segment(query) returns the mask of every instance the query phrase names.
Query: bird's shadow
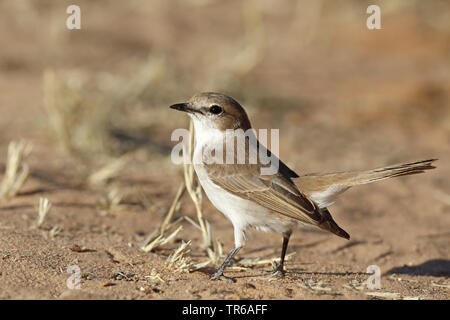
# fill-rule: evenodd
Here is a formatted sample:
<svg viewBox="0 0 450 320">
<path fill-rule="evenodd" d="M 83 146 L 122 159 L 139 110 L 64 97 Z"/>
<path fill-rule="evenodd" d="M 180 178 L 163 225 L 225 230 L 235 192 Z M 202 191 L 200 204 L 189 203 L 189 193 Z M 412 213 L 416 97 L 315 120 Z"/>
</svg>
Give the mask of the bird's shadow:
<svg viewBox="0 0 450 320">
<path fill-rule="evenodd" d="M 425 262 L 421 264 L 412 266 L 406 266 L 406 265 L 399 267 L 395 267 L 386 272 L 386 274 L 406 274 L 414 276 L 429 276 L 446 277 L 450 277 L 450 260 L 446 259 L 433 259 Z"/>
<path fill-rule="evenodd" d="M 450 260 L 446 259 L 432 259 L 421 264 L 413 266 L 407 266 L 395 267 L 386 272 L 385 275 L 394 274 L 405 274 L 415 276 L 427 276 L 446 277 L 450 277 Z M 286 272 L 286 276 L 292 278 L 301 277 L 307 275 L 345 276 L 356 275 L 370 275 L 369 273 L 363 272 L 322 272 L 306 271 L 305 269 L 297 268 L 287 268 Z M 257 269 L 261 271 L 257 274 L 233 275 L 234 278 L 258 278 L 264 275 L 264 273 L 271 270 Z M 205 267 L 198 271 L 211 276 L 217 269 L 210 267 Z"/>
<path fill-rule="evenodd" d="M 296 279 L 298 277 L 302 278 L 302 276 L 309 275 L 316 275 L 337 276 L 362 275 L 370 275 L 370 274 L 363 272 L 315 272 L 305 271 L 305 269 L 292 269 L 288 268 L 286 271 L 286 278 Z M 267 269 L 260 268 L 262 269 L 258 269 L 252 270 L 256 273 L 243 275 L 241 274 L 233 274 L 232 277 L 237 279 L 252 278 L 258 278 L 270 276 L 271 269 Z M 216 272 L 216 268 L 210 267 L 206 267 L 197 271 L 210 276 Z"/>
<path fill-rule="evenodd" d="M 340 272 L 325 272 L 309 271 L 305 271 L 305 269 L 287 269 L 286 271 L 287 275 L 292 276 L 313 275 L 317 275 L 338 276 L 359 275 L 371 275 L 365 272 L 356 272 L 352 271 Z"/>
</svg>

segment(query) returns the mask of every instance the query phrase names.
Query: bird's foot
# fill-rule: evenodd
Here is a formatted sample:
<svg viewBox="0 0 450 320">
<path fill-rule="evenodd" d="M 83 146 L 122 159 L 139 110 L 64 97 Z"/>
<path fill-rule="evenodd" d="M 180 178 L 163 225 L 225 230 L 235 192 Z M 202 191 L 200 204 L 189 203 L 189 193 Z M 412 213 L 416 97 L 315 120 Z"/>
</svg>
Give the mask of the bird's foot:
<svg viewBox="0 0 450 320">
<path fill-rule="evenodd" d="M 226 281 L 232 283 L 236 282 L 236 280 L 235 279 L 230 277 L 224 276 L 222 272 L 217 272 L 209 278 L 212 280 L 219 280 Z"/>
<path fill-rule="evenodd" d="M 269 274 L 270 277 L 284 278 L 286 272 L 284 270 L 283 266 L 279 265 L 276 267 L 271 271 L 263 271 L 264 273 Z"/>
</svg>

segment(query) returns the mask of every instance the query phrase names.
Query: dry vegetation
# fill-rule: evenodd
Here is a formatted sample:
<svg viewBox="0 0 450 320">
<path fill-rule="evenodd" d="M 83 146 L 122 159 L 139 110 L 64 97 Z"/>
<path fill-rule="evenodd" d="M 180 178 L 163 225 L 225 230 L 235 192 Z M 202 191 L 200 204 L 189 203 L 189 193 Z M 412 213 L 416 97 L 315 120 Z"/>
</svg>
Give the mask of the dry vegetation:
<svg viewBox="0 0 450 320">
<path fill-rule="evenodd" d="M 35 223 L 32 227 L 34 228 L 38 228 L 42 227 L 43 224 L 47 215 L 50 211 L 52 205 L 51 204 L 48 199 L 44 198 L 40 198 L 39 205 L 38 213 L 38 217 Z"/>
<path fill-rule="evenodd" d="M 5 173 L 0 187 L 0 199 L 7 199 L 16 196 L 25 182 L 29 175 L 29 166 L 25 162 L 26 157 L 28 156 L 31 151 L 31 146 L 22 141 L 18 142 L 13 141 L 9 143 L 8 148 L 7 160 Z"/>
<path fill-rule="evenodd" d="M 334 1 L 193 1 L 134 0 L 105 7 L 103 2 L 79 1 L 84 17 L 81 31 L 65 30 L 65 4 L 50 0 L 38 1 L 0 1 L 0 44 L 4 49 L 0 54 L 0 106 L 7 111 L 0 121 L 1 138 L 0 243 L 0 298 L 191 298 L 198 299 L 271 298 L 448 299 L 450 196 L 450 151 L 449 4 L 442 0 L 429 5 L 421 1 L 389 1 L 382 4 L 382 31 L 368 31 L 364 28 L 366 1 L 348 1 L 338 6 Z M 245 104 L 256 127 L 281 128 L 281 157 L 299 173 L 366 168 L 415 159 L 439 157 L 438 174 L 433 173 L 354 190 L 331 210 L 341 225 L 349 227 L 355 240 L 348 244 L 315 230 L 299 231 L 287 255 L 287 279 L 273 279 L 261 273 L 277 263 L 282 240 L 278 236 L 255 233 L 229 270 L 239 278 L 236 285 L 209 282 L 208 277 L 233 245 L 232 226 L 204 199 L 192 165 L 177 167 L 170 162 L 171 130 L 191 126 L 185 117 L 172 113 L 166 106 L 186 99 L 198 91 L 218 91 L 232 95 Z M 384 271 L 383 290 L 372 292 L 365 287 L 367 265 L 378 264 Z M 66 266 L 76 264 L 84 271 L 81 292 L 65 291 Z M 192 156 L 192 140 L 183 155 Z"/>
</svg>

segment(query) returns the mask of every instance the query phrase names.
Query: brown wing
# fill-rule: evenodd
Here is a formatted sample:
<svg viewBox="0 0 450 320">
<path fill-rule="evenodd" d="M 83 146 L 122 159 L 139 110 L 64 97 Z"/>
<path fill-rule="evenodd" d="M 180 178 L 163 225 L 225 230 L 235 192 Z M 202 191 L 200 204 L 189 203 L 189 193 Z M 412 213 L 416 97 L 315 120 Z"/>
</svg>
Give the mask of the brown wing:
<svg viewBox="0 0 450 320">
<path fill-rule="evenodd" d="M 260 170 L 262 166 L 258 164 L 252 165 L 245 164 L 239 165 L 217 164 L 207 165 L 203 164 L 204 168 L 207 170 L 209 178 L 217 185 L 231 193 L 238 196 L 252 201 L 283 216 L 287 217 L 307 223 L 317 225 L 321 223 L 323 219 L 317 206 L 302 194 L 298 190 L 289 177 L 285 177 L 279 172 L 273 175 L 261 175 Z"/>
</svg>

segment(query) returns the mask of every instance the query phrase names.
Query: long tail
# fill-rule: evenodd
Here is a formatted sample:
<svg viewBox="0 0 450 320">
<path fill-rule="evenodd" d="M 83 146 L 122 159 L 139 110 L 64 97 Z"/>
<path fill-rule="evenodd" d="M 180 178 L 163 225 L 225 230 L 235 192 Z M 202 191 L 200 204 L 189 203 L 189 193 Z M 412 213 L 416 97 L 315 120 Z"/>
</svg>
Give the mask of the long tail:
<svg viewBox="0 0 450 320">
<path fill-rule="evenodd" d="M 431 159 L 414 162 L 394 165 L 363 171 L 355 171 L 319 174 L 308 174 L 300 177 L 295 181 L 300 191 L 316 202 L 319 206 L 323 208 L 332 204 L 337 196 L 352 186 L 369 183 L 382 180 L 389 178 L 401 176 L 421 173 L 427 170 L 435 168 L 432 163 L 438 159 Z"/>
</svg>

